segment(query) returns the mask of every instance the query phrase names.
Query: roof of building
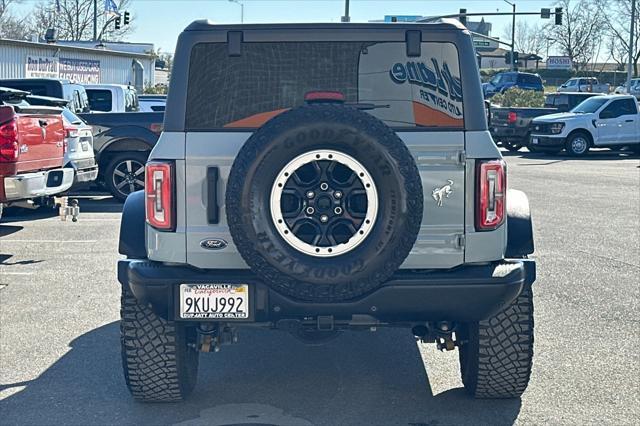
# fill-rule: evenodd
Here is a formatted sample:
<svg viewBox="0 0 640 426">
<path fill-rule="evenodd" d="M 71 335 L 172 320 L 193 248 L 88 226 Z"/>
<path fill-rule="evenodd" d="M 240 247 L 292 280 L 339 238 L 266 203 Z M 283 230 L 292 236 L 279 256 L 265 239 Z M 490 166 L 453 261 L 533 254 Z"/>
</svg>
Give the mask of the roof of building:
<svg viewBox="0 0 640 426">
<path fill-rule="evenodd" d="M 14 45 L 29 48 L 34 48 L 49 49 L 53 50 L 81 52 L 91 54 L 99 54 L 130 57 L 137 57 L 145 59 L 151 59 L 152 55 L 143 53 L 129 52 L 125 52 L 101 48 L 72 46 L 54 43 L 44 43 L 21 40 L 17 40 L 0 38 L 0 45 Z"/>
</svg>

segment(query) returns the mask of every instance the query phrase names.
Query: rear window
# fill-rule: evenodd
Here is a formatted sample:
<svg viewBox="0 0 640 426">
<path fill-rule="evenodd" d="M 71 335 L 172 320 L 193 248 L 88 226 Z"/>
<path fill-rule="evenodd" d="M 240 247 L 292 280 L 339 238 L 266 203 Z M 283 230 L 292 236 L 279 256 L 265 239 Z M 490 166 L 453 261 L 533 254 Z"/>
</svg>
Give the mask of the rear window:
<svg viewBox="0 0 640 426">
<path fill-rule="evenodd" d="M 540 77 L 534 75 L 526 74 L 521 74 L 520 77 L 520 81 L 524 83 L 531 84 L 539 84 L 542 82 L 541 81 Z"/>
<path fill-rule="evenodd" d="M 110 90 L 88 89 L 87 94 L 89 102 L 90 109 L 93 111 L 98 111 L 107 112 L 111 111 L 112 107 L 112 94 Z"/>
<path fill-rule="evenodd" d="M 303 104 L 305 94 L 314 91 L 336 91 L 344 94 L 347 104 L 369 104 L 366 111 L 382 120 L 391 127 L 400 128 L 435 127 L 462 128 L 464 124 L 463 118 L 462 93 L 457 49 L 450 43 L 422 43 L 420 57 L 407 57 L 405 42 L 268 42 L 264 43 L 243 43 L 241 56 L 229 57 L 226 43 L 204 43 L 196 45 L 191 52 L 186 121 L 187 130 L 208 130 L 237 128 L 252 129 L 260 126 L 275 115 Z"/>
</svg>

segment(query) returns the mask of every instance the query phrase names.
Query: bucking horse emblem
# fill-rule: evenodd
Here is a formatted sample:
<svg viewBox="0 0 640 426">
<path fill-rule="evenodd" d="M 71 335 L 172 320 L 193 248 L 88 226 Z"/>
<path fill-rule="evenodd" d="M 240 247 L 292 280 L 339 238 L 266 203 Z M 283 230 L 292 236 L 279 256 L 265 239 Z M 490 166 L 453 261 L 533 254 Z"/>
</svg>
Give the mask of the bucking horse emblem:
<svg viewBox="0 0 640 426">
<path fill-rule="evenodd" d="M 449 198 L 453 191 L 452 187 L 453 187 L 454 183 L 451 179 L 447 179 L 448 184 L 441 187 L 433 189 L 432 194 L 433 199 L 436 201 L 438 207 L 442 207 L 444 198 Z"/>
</svg>

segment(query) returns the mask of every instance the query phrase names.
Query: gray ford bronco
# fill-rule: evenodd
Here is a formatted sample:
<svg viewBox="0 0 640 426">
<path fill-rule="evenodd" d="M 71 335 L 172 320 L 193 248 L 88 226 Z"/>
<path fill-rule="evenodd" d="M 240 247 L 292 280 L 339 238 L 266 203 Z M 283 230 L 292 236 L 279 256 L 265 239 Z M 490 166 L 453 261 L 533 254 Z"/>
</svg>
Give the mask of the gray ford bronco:
<svg viewBox="0 0 640 426">
<path fill-rule="evenodd" d="M 422 342 L 435 342 L 441 350 L 458 350 L 463 383 L 470 395 L 482 398 L 518 398 L 527 386 L 532 366 L 534 261 L 526 258 L 534 249 L 528 201 L 523 192 L 507 189 L 506 167 L 488 132 L 477 64 L 470 34 L 458 23 L 445 21 L 429 24 L 331 24 L 217 25 L 197 20 L 179 36 L 162 135 L 150 155 L 145 172 L 146 190 L 128 196 L 122 216 L 118 276 L 122 285 L 121 328 L 122 358 L 126 382 L 135 399 L 146 401 L 175 401 L 184 398 L 195 387 L 200 352 L 215 352 L 237 341 L 242 326 L 286 331 L 306 342 L 322 342 L 348 330 L 406 327 Z"/>
</svg>

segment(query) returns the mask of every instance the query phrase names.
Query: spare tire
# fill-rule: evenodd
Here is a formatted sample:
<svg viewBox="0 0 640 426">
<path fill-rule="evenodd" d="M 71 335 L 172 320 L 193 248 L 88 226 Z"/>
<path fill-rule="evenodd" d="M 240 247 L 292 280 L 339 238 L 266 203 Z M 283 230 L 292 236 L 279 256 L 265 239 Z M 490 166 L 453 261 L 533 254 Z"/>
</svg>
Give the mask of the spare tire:
<svg viewBox="0 0 640 426">
<path fill-rule="evenodd" d="M 273 289 L 300 300 L 322 302 L 346 301 L 370 292 L 386 281 L 407 257 L 417 238 L 423 215 L 423 193 L 420 176 L 414 160 L 403 141 L 381 121 L 371 115 L 351 107 L 334 104 L 315 104 L 300 107 L 276 116 L 256 131 L 242 147 L 231 168 L 226 191 L 226 216 L 232 238 L 240 254 L 253 271 Z"/>
</svg>

